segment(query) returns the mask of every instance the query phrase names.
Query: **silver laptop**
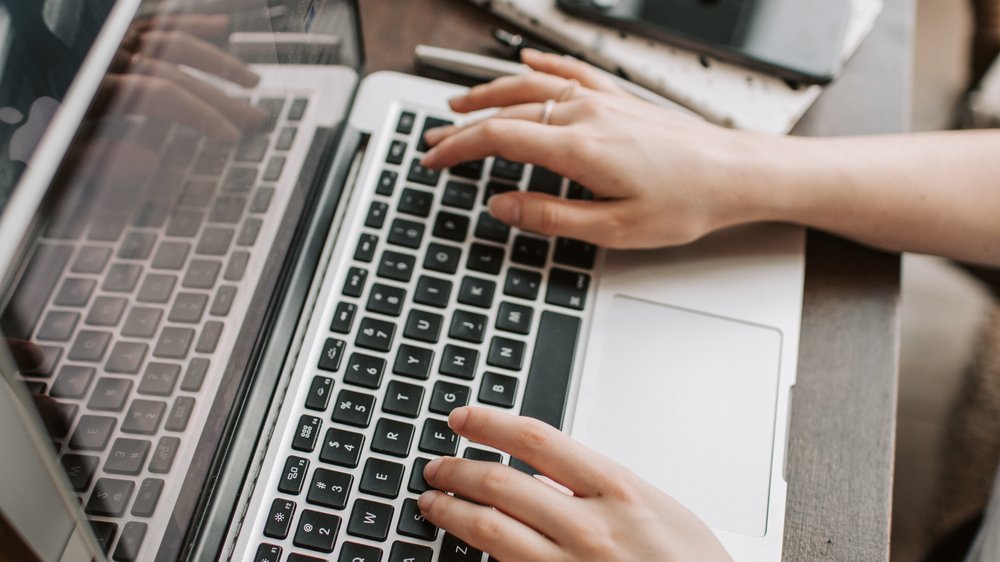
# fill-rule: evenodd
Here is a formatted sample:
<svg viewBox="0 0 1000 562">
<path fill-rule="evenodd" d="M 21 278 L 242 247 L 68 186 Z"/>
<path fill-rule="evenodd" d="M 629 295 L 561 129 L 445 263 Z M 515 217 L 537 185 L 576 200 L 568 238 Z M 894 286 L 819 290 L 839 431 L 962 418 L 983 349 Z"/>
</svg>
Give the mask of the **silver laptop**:
<svg viewBox="0 0 1000 562">
<path fill-rule="evenodd" d="M 461 120 L 445 104 L 461 87 L 402 74 L 379 73 L 363 78 L 357 4 L 348 0 L 141 3 L 135 0 L 84 3 L 50 0 L 29 7 L 0 2 L 0 24 L 9 40 L 0 56 L 0 138 L 6 146 L 2 177 L 3 361 L 0 426 L 0 455 L 0 523 L 19 549 L 43 560 L 171 560 L 483 562 L 489 557 L 420 518 L 415 499 L 426 489 L 421 467 L 436 456 L 455 455 L 531 468 L 499 451 L 457 438 L 444 423 L 451 409 L 468 403 L 543 419 L 636 471 L 703 517 L 737 560 L 780 560 L 785 506 L 784 462 L 790 392 L 795 378 L 803 279 L 803 232 L 780 224 L 724 231 L 685 248 L 609 253 L 579 241 L 547 238 L 503 226 L 484 212 L 490 195 L 519 188 L 573 198 L 592 197 L 587 189 L 540 168 L 492 157 L 438 173 L 419 166 L 424 129 Z M 236 140 L 223 138 L 190 95 L 237 122 L 248 104 L 263 110 Z M 252 88 L 218 62 L 220 52 L 243 59 L 261 78 Z M 29 57 L 41 51 L 55 53 L 45 68 Z"/>
</svg>

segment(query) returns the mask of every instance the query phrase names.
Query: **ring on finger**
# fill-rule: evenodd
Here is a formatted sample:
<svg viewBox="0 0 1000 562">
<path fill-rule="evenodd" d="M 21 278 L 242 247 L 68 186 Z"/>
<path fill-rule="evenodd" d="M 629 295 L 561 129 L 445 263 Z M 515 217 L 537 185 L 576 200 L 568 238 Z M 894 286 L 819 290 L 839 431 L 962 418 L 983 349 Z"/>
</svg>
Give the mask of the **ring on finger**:
<svg viewBox="0 0 1000 562">
<path fill-rule="evenodd" d="M 554 108 L 556 104 L 556 100 L 550 99 L 544 103 L 543 110 L 541 120 L 541 124 L 546 125 L 550 124 L 551 119 Z"/>
</svg>

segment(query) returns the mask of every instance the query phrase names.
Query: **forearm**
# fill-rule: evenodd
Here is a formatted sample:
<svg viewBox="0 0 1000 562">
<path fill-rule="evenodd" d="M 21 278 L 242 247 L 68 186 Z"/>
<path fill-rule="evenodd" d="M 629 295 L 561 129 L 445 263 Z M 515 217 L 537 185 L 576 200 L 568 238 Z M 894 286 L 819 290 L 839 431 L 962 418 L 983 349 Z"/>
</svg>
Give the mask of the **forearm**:
<svg viewBox="0 0 1000 562">
<path fill-rule="evenodd" d="M 792 222 L 835 233 L 886 250 L 928 253 L 981 264 L 1000 265 L 1000 131 L 982 131 L 823 139 L 783 139 L 766 163 L 773 173 L 764 175 L 757 191 L 764 204 L 760 219 Z"/>
</svg>

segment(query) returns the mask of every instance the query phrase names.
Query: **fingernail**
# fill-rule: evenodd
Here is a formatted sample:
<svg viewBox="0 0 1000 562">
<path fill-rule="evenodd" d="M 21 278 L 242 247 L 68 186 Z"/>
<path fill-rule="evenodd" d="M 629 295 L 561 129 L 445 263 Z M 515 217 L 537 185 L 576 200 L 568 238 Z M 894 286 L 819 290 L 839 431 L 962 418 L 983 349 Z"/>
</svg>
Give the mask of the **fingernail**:
<svg viewBox="0 0 1000 562">
<path fill-rule="evenodd" d="M 421 162 L 421 164 L 425 167 L 431 168 L 435 166 L 434 161 L 438 154 L 438 150 L 435 148 L 433 148 L 427 152 Z"/>
<path fill-rule="evenodd" d="M 227 123 L 222 129 L 221 136 L 222 140 L 234 143 L 240 139 L 240 131 L 235 127 Z"/>
<path fill-rule="evenodd" d="M 468 416 L 468 408 L 462 407 L 452 411 L 448 418 L 448 425 L 452 430 L 459 431 L 464 425 Z"/>
<path fill-rule="evenodd" d="M 424 137 L 428 144 L 435 145 L 444 135 L 446 127 L 439 127 L 430 129 L 425 132 Z"/>
<path fill-rule="evenodd" d="M 462 104 L 465 100 L 467 96 L 466 94 L 462 94 L 451 98 L 448 101 L 449 105 L 453 108 Z"/>
<path fill-rule="evenodd" d="M 488 206 L 489 211 L 492 216 L 501 221 L 510 225 L 518 225 L 521 221 L 521 203 L 516 197 L 509 197 L 495 196 L 489 200 Z"/>
<path fill-rule="evenodd" d="M 422 493 L 418 500 L 418 505 L 421 510 L 425 512 L 429 510 L 432 505 L 436 500 L 440 493 L 435 491 L 429 491 Z"/>
<path fill-rule="evenodd" d="M 423 473 L 425 480 L 432 480 L 439 468 L 442 461 L 440 458 L 432 461 L 425 466 Z"/>
</svg>

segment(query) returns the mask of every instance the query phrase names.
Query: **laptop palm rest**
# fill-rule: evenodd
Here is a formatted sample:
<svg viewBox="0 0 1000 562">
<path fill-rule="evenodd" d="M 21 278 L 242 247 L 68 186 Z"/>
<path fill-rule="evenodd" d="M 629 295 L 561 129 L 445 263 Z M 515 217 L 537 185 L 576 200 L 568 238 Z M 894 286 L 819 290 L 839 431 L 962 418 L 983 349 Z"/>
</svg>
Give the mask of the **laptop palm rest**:
<svg viewBox="0 0 1000 562">
<path fill-rule="evenodd" d="M 603 332 L 603 352 L 592 390 L 608 407 L 594 406 L 587 417 L 588 431 L 584 441 L 590 446 L 621 463 L 686 505 L 714 528 L 757 537 L 764 536 L 766 530 L 782 337 L 779 330 L 620 295 L 615 295 L 604 320 L 614 328 Z"/>
</svg>

